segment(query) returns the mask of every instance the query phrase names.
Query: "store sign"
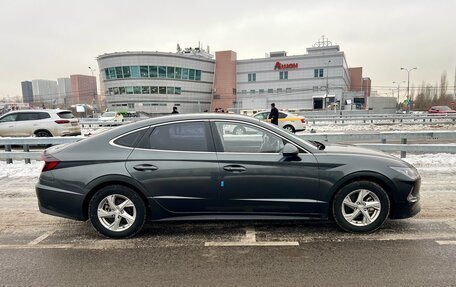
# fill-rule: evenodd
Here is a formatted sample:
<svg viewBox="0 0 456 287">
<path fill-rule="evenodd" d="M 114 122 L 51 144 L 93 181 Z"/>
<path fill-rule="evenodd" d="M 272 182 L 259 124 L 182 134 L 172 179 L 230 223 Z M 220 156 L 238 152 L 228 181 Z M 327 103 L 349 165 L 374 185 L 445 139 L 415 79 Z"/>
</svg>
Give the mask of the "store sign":
<svg viewBox="0 0 456 287">
<path fill-rule="evenodd" d="M 283 64 L 279 62 L 276 62 L 274 68 L 274 70 L 278 70 L 291 69 L 297 69 L 298 67 L 298 63 L 291 63 Z"/>
</svg>

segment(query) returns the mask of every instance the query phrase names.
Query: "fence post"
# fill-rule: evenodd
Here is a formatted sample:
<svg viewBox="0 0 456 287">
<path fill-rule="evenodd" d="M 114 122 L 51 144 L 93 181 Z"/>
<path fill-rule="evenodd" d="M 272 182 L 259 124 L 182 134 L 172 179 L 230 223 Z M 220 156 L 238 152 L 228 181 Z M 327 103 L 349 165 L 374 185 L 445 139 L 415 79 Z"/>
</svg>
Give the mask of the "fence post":
<svg viewBox="0 0 456 287">
<path fill-rule="evenodd" d="M 381 138 L 381 143 L 384 144 L 386 144 L 386 140 L 384 137 L 382 140 Z"/>
<path fill-rule="evenodd" d="M 402 138 L 401 140 L 401 144 L 407 144 L 407 138 Z M 401 151 L 401 158 L 406 158 L 406 151 Z"/>
<path fill-rule="evenodd" d="M 29 152 L 30 150 L 29 151 L 29 146 L 28 144 L 24 144 L 23 147 L 24 152 Z M 26 164 L 30 164 L 31 162 L 30 158 L 26 158 L 24 159 Z"/>
<path fill-rule="evenodd" d="M 5 152 L 11 152 L 11 145 L 5 145 Z M 13 159 L 9 158 L 7 160 L 6 158 L 6 162 L 7 164 L 11 164 L 13 163 Z"/>
</svg>

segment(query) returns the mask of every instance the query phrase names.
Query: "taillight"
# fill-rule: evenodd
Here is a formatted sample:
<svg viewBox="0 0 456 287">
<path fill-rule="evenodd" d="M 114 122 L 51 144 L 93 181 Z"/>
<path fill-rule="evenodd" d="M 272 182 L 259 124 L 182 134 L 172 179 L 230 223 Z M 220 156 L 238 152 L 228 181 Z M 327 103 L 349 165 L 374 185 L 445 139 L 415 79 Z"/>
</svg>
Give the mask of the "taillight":
<svg viewBox="0 0 456 287">
<path fill-rule="evenodd" d="M 305 123 L 305 118 L 301 118 L 301 123 Z"/>
<path fill-rule="evenodd" d="M 43 172 L 52 170 L 56 168 L 60 161 L 56 158 L 50 155 L 46 154 L 42 154 L 40 158 L 44 161 L 44 165 L 42 171 Z"/>
<path fill-rule="evenodd" d="M 55 123 L 59 124 L 63 124 L 70 123 L 70 121 L 68 120 L 55 120 Z"/>
</svg>

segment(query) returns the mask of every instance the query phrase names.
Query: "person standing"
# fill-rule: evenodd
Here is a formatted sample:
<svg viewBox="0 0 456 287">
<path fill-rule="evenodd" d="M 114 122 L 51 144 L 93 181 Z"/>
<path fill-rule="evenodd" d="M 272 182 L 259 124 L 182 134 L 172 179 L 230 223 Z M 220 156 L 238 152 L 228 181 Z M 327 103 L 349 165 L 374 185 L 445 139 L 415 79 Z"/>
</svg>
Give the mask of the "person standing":
<svg viewBox="0 0 456 287">
<path fill-rule="evenodd" d="M 179 113 L 176 106 L 174 106 L 173 109 L 172 114 L 178 114 Z"/>
<path fill-rule="evenodd" d="M 277 108 L 275 107 L 275 103 L 271 103 L 271 111 L 270 111 L 268 119 L 271 119 L 271 123 L 277 125 L 278 125 L 279 112 Z"/>
</svg>

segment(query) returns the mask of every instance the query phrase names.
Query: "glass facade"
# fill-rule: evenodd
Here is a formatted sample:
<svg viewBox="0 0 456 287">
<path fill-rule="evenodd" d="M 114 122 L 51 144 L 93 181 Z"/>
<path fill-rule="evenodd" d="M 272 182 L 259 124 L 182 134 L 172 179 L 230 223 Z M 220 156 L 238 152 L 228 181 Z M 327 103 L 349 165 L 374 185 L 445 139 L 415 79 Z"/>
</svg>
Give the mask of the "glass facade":
<svg viewBox="0 0 456 287">
<path fill-rule="evenodd" d="M 171 79 L 186 80 L 201 81 L 202 70 L 165 66 L 122 66 L 120 67 L 111 67 L 104 69 L 104 72 L 107 80 L 129 78 L 164 78 Z M 256 76 L 254 73 L 254 81 L 256 80 Z"/>
<path fill-rule="evenodd" d="M 124 87 L 116 87 L 110 88 L 109 87 L 107 96 L 111 95 L 134 94 L 168 94 L 179 95 L 183 92 L 182 91 L 181 87 L 165 87 L 159 86 L 161 87 L 155 86 L 128 86 Z"/>
</svg>

